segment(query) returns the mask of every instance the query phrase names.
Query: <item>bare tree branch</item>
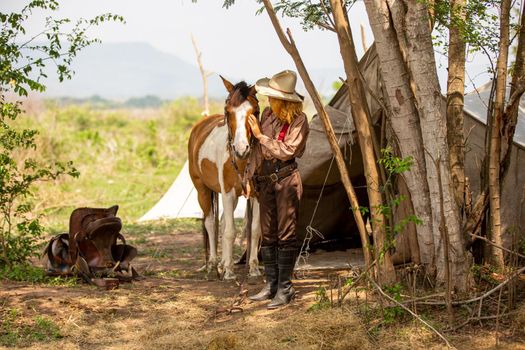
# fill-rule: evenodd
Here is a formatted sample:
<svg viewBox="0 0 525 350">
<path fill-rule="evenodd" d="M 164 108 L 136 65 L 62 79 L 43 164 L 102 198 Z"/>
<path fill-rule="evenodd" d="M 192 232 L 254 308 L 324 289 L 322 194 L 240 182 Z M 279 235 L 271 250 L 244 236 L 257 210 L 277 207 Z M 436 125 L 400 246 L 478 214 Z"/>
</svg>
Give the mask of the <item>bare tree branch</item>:
<svg viewBox="0 0 525 350">
<path fill-rule="evenodd" d="M 469 233 L 470 236 L 474 238 L 482 240 L 491 245 L 506 252 L 517 256 L 523 258 L 525 258 L 525 255 L 519 253 L 515 251 L 513 251 L 502 246 L 496 244 L 487 238 L 482 236 L 476 235 L 478 234 Z"/>
<path fill-rule="evenodd" d="M 208 88 L 208 84 L 207 77 L 211 75 L 211 73 L 205 70 L 201 60 L 202 53 L 199 51 L 195 38 L 193 34 L 191 34 L 191 38 L 194 49 L 196 56 L 197 61 L 203 82 L 203 90 L 204 108 L 203 115 L 207 116 L 208 114 L 209 116 L 209 109 Z"/>
<path fill-rule="evenodd" d="M 519 269 L 511 274 L 507 279 L 490 290 L 479 296 L 470 299 L 457 301 L 453 301 L 451 305 L 459 305 L 468 304 L 476 302 L 481 301 L 494 293 L 498 291 L 523 273 L 525 272 L 525 266 Z M 440 301 L 428 301 L 426 302 L 420 302 L 417 304 L 432 305 L 445 305 L 445 303 Z"/>
</svg>

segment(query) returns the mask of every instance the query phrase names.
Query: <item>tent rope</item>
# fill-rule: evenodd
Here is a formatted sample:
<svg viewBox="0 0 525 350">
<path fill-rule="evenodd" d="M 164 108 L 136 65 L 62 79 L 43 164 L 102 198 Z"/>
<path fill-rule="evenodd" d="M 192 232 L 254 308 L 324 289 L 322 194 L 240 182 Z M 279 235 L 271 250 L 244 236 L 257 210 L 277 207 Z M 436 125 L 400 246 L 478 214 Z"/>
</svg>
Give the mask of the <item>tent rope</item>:
<svg viewBox="0 0 525 350">
<path fill-rule="evenodd" d="M 178 218 L 182 210 L 186 205 L 186 204 L 189 199 L 191 195 L 195 189 L 193 186 L 190 191 L 186 197 L 184 201 L 182 207 L 181 205 L 177 213 L 176 217 Z"/>
<path fill-rule="evenodd" d="M 325 188 L 328 180 L 329 175 L 335 159 L 335 155 L 333 154 L 320 192 L 318 197 L 311 217 L 308 225 L 306 228 L 306 234 L 303 240 L 295 265 L 296 270 L 301 264 L 301 262 L 304 267 L 308 264 L 308 260 L 310 256 L 310 243 L 314 236 L 315 235 L 322 239 L 325 239 L 324 235 L 318 230 L 312 226 L 314 220 Z M 347 115 L 345 122 L 339 136 L 338 140 L 338 144 L 339 144 L 343 136 L 346 132 L 346 128 L 350 119 L 350 115 Z M 306 277 L 305 276 L 305 270 L 302 270 L 302 278 Z"/>
</svg>

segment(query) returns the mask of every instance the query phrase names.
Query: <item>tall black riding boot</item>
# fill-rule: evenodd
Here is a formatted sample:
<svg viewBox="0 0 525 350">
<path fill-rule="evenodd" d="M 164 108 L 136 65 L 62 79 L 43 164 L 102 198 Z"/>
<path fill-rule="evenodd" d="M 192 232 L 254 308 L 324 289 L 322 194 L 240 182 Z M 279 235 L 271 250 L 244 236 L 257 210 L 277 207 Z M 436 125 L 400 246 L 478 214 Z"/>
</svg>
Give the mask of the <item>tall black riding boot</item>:
<svg viewBox="0 0 525 350">
<path fill-rule="evenodd" d="M 268 309 L 274 309 L 284 305 L 289 304 L 295 295 L 295 291 L 291 281 L 294 268 L 297 250 L 296 248 L 280 248 L 278 251 L 278 263 L 279 279 L 277 292 L 268 306 Z"/>
<path fill-rule="evenodd" d="M 261 301 L 273 298 L 277 292 L 278 278 L 277 250 L 277 246 L 262 246 L 260 250 L 266 276 L 266 284 L 261 291 L 257 294 L 249 297 L 250 300 L 255 301 Z"/>
</svg>

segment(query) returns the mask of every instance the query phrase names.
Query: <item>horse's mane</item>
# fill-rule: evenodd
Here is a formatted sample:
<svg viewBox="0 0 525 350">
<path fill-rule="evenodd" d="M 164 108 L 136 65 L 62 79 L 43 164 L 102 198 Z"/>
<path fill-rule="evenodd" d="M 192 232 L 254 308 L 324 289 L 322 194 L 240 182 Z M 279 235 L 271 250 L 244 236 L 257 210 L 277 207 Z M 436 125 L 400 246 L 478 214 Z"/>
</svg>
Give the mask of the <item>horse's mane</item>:
<svg viewBox="0 0 525 350">
<path fill-rule="evenodd" d="M 240 81 L 240 82 L 234 85 L 228 98 L 230 105 L 235 106 L 240 106 L 244 101 L 249 100 L 255 108 L 253 114 L 258 117 L 260 113 L 257 96 L 253 95 L 250 95 L 251 86 L 244 81 Z"/>
<path fill-rule="evenodd" d="M 249 94 L 250 86 L 244 81 L 240 81 L 240 82 L 234 85 L 234 90 L 238 90 L 242 95 L 245 99 Z"/>
<path fill-rule="evenodd" d="M 235 106 L 238 106 L 248 98 L 250 90 L 250 88 L 246 82 L 242 81 L 234 85 L 231 96 L 230 97 L 230 103 Z"/>
</svg>

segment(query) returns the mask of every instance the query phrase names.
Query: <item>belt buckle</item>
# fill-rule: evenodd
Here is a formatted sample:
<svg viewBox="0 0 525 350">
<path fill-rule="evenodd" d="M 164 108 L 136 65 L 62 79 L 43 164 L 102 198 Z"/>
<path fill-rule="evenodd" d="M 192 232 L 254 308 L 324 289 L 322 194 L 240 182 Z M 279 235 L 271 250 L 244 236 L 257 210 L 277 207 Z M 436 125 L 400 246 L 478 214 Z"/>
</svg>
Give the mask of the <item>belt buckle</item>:
<svg viewBox="0 0 525 350">
<path fill-rule="evenodd" d="M 269 176 L 272 181 L 273 182 L 277 182 L 279 178 L 278 177 L 276 173 L 271 173 L 273 174 L 269 174 L 271 175 Z"/>
</svg>

